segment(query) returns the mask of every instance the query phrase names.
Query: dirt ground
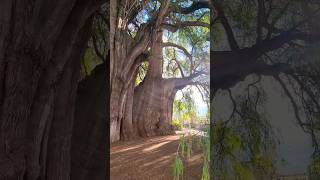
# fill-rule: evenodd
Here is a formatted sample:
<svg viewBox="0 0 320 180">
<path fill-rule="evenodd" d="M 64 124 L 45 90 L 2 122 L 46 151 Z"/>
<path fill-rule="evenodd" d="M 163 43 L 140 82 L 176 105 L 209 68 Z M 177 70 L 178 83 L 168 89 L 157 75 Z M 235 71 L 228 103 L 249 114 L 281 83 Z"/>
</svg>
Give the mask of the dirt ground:
<svg viewBox="0 0 320 180">
<path fill-rule="evenodd" d="M 172 172 L 173 172 L 172 166 L 176 153 L 179 142 L 179 135 L 172 135 L 170 136 L 162 136 L 142 139 L 126 142 L 118 142 L 111 145 L 110 154 L 110 164 L 111 180 L 173 180 Z M 201 150 L 195 147 L 191 157 L 188 161 L 187 158 L 184 163 L 184 180 L 201 180 L 202 164 L 202 159 Z"/>
</svg>

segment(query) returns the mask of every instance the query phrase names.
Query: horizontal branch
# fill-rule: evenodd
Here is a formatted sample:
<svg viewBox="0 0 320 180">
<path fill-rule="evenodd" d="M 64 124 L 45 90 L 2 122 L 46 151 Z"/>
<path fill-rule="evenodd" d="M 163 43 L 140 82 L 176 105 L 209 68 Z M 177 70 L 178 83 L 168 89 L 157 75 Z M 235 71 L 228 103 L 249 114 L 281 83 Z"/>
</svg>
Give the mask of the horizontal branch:
<svg viewBox="0 0 320 180">
<path fill-rule="evenodd" d="M 204 72 L 199 72 L 201 71 L 194 73 L 186 77 L 180 78 L 171 78 L 170 80 L 174 81 L 175 87 L 177 89 L 182 89 L 188 85 L 193 85 L 197 84 L 197 82 L 193 80 L 195 79 L 193 78 L 199 77 L 201 75 L 207 74 Z"/>
<path fill-rule="evenodd" d="M 196 27 L 194 26 L 201 27 L 210 28 L 210 25 L 207 23 L 199 21 L 184 21 L 182 22 L 178 22 L 175 24 L 163 23 L 162 26 L 164 28 L 168 30 L 168 31 L 175 32 L 178 30 L 182 28 L 189 27 Z"/>
<path fill-rule="evenodd" d="M 258 51 L 260 56 L 262 52 L 263 53 L 268 52 L 279 48 L 283 46 L 285 44 L 295 40 L 301 40 L 312 43 L 320 40 L 320 34 L 312 34 L 296 31 L 286 31 L 281 33 L 279 33 L 281 34 L 270 39 L 263 40 L 259 46 L 258 44 L 251 47 L 251 48 L 256 49 L 257 53 Z"/>
<path fill-rule="evenodd" d="M 210 7 L 210 5 L 208 1 L 194 1 L 190 6 L 186 7 L 171 7 L 171 9 L 174 13 L 175 12 L 183 14 L 189 14 L 201 9 L 209 9 Z"/>
<path fill-rule="evenodd" d="M 189 53 L 187 49 L 180 45 L 170 42 L 166 42 L 161 44 L 163 45 L 161 46 L 166 47 L 174 47 L 179 49 L 183 51 L 186 56 L 190 59 L 192 59 L 192 55 Z"/>
</svg>

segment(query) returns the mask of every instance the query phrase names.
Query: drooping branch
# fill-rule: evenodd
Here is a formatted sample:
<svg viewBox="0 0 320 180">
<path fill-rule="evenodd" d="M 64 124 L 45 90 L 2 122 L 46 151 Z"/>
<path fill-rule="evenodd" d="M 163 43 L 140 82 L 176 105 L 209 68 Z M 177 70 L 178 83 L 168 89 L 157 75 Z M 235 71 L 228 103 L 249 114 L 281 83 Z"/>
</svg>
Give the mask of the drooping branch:
<svg viewBox="0 0 320 180">
<path fill-rule="evenodd" d="M 288 73 L 289 75 L 290 76 L 298 83 L 300 87 L 310 98 L 317 108 L 319 111 L 320 109 L 320 105 L 315 94 L 314 94 L 312 90 L 307 87 L 304 84 L 299 78 L 296 74 L 292 73 Z"/>
<path fill-rule="evenodd" d="M 227 89 L 229 97 L 233 105 L 233 109 L 232 112 L 229 117 L 227 121 L 225 122 L 227 123 L 231 121 L 235 114 L 235 112 L 236 112 L 240 113 L 237 111 L 237 105 L 235 99 L 233 97 L 232 93 L 230 89 Z"/>
<path fill-rule="evenodd" d="M 306 123 L 303 122 L 300 116 L 299 109 L 297 104 L 290 92 L 285 84 L 281 79 L 279 76 L 273 76 L 275 79 L 276 80 L 278 81 L 285 93 L 289 99 L 292 105 L 294 112 L 296 118 L 299 124 L 303 129 L 305 132 L 309 132 L 305 129 Z"/>
</svg>

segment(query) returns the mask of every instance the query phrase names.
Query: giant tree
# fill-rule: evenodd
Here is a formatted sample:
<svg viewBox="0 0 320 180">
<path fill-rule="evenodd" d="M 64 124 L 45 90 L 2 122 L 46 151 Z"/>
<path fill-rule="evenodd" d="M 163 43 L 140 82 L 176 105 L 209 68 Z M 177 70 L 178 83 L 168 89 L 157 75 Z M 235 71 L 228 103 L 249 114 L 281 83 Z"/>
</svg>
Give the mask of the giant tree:
<svg viewBox="0 0 320 180">
<path fill-rule="evenodd" d="M 26 179 L 30 180 L 43 179 L 87 179 L 87 174 L 94 171 L 100 179 L 105 179 L 105 171 L 91 168 L 95 165 L 82 157 L 96 153 L 95 145 L 86 152 L 79 156 L 73 155 L 71 146 L 88 143 L 73 135 L 73 129 L 88 131 L 93 130 L 102 123 L 89 124 L 91 119 L 87 123 L 74 121 L 75 113 L 75 104 L 77 96 L 77 89 L 80 78 L 80 64 L 86 50 L 92 29 L 94 16 L 106 1 L 63 0 L 51 1 L 16 1 L 6 0 L 0 2 L 0 105 L 0 179 Z M 71 161 L 75 162 L 83 158 L 82 163 L 86 174 L 75 177 L 74 165 Z M 106 163 L 103 157 L 100 162 L 95 163 L 100 165 Z M 95 142 L 106 144 L 106 139 L 99 142 Z M 82 152 L 82 148 L 78 149 Z"/>
<path fill-rule="evenodd" d="M 163 30 L 175 32 L 181 29 L 198 26 L 208 28 L 209 24 L 198 15 L 198 19 L 189 20 L 178 17 L 184 14 L 190 14 L 199 9 L 199 7 L 189 11 L 189 5 L 182 1 L 166 1 L 144 1 L 144 3 L 137 1 L 111 1 L 111 29 L 110 50 L 111 56 L 110 63 L 110 74 L 111 95 L 110 100 L 111 110 L 110 129 L 111 141 L 115 141 L 121 139 L 127 139 L 139 136 L 145 137 L 160 134 L 164 134 L 172 132 L 170 122 L 172 115 L 173 100 L 176 92 L 189 84 L 193 84 L 197 81 L 196 78 L 206 73 L 203 66 L 204 62 L 190 67 L 186 73 L 181 64 L 177 60 L 175 66 L 182 71 L 180 77 L 163 78 L 163 71 L 164 61 L 162 49 L 169 46 L 182 50 L 186 54 L 186 58 L 190 58 L 190 63 L 193 64 L 192 58 L 186 47 L 180 45 L 172 42 L 163 42 Z M 135 87 L 135 82 L 140 65 L 148 63 L 145 77 L 139 85 Z M 180 4 L 188 5 L 186 7 Z M 193 2 L 190 7 L 194 6 Z"/>
</svg>

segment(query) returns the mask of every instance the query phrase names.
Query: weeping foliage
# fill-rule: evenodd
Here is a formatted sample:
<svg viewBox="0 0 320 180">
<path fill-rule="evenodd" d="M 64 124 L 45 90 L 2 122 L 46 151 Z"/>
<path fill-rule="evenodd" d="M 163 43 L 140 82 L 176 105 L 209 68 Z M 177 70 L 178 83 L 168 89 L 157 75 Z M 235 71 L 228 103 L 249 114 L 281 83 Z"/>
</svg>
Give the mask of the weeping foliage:
<svg viewBox="0 0 320 180">
<path fill-rule="evenodd" d="M 240 51 L 266 45 L 270 49 L 264 50 L 262 54 L 252 58 L 252 63 L 257 62 L 269 65 L 283 65 L 287 67 L 280 70 L 273 69 L 272 73 L 265 74 L 256 69 L 245 77 L 255 74 L 259 76 L 269 76 L 279 83 L 279 88 L 282 88 L 284 94 L 290 101 L 295 117 L 294 121 L 311 137 L 314 150 L 312 156 L 313 160 L 309 168 L 310 174 L 315 174 L 313 179 L 319 179 L 318 159 L 320 152 L 319 143 L 320 91 L 319 80 L 320 74 L 319 67 L 319 32 L 320 26 L 318 20 L 320 16 L 320 5 L 318 1 L 286 0 L 277 1 L 259 0 L 255 1 L 245 0 L 228 0 L 224 1 L 211 1 L 217 3 L 213 11 L 213 22 L 211 30 L 212 44 L 212 53 L 226 51 L 231 54 L 235 51 Z M 214 128 L 214 161 L 218 179 L 257 179 L 274 174 L 276 158 L 275 150 L 277 141 L 272 129 L 262 110 L 266 99 L 263 95 L 263 90 L 257 88 L 258 81 L 251 85 L 256 93 L 252 94 L 248 91 L 240 92 L 240 97 L 232 99 L 235 108 L 231 108 L 232 116 L 228 119 L 217 121 Z M 266 43 L 284 36 L 288 40 L 284 42 L 273 45 Z M 293 32 L 302 34 L 301 38 L 290 38 Z M 227 33 L 223 30 L 230 28 L 232 32 Z M 225 18 L 224 25 L 219 18 Z M 227 90 L 231 91 L 234 85 Z M 219 15 L 222 11 L 224 16 Z M 242 84 L 238 82 L 234 84 Z"/>
<path fill-rule="evenodd" d="M 201 139 L 201 144 L 203 155 L 203 160 L 202 175 L 201 180 L 209 180 L 210 178 L 210 167 L 209 169 L 211 159 L 210 158 L 210 146 L 211 148 L 210 138 L 209 133 L 210 135 L 210 128 L 206 128 L 204 132 L 205 132 L 205 137 L 204 135 Z"/>
<path fill-rule="evenodd" d="M 263 98 L 256 99 L 259 97 L 252 95 L 241 96 L 235 101 L 237 102 L 235 111 L 231 118 L 227 121 L 217 121 L 213 129 L 213 145 L 214 157 L 213 157 L 215 177 L 220 180 L 234 179 L 234 178 L 243 180 L 258 179 L 267 177 L 271 178 L 275 173 L 276 151 L 276 140 L 271 126 L 268 121 L 256 106 L 260 103 L 263 103 Z"/>
<path fill-rule="evenodd" d="M 177 156 L 174 161 L 173 168 L 173 176 L 174 178 L 172 179 L 176 180 L 180 180 L 183 176 L 183 163 L 180 157 Z"/>
<path fill-rule="evenodd" d="M 93 69 L 98 65 L 106 61 L 107 56 L 109 48 L 109 39 L 108 35 L 109 33 L 108 24 L 109 19 L 105 18 L 109 16 L 109 3 L 107 3 L 102 6 L 100 10 L 95 13 L 94 17 L 93 24 L 87 49 L 86 50 L 85 54 L 81 61 L 81 74 L 83 78 L 90 75 Z"/>
<path fill-rule="evenodd" d="M 308 169 L 309 179 L 311 180 L 315 180 L 320 178 L 320 158 L 314 158 L 310 165 L 309 165 Z"/>
</svg>

